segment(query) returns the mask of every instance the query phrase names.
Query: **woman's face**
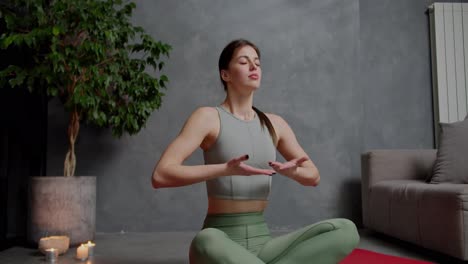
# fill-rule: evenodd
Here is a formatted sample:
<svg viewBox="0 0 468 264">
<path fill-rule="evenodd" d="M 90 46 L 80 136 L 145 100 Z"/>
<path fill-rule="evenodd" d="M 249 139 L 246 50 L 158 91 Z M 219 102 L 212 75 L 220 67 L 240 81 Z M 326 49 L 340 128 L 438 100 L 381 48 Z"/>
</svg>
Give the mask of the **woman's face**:
<svg viewBox="0 0 468 264">
<path fill-rule="evenodd" d="M 253 47 L 247 45 L 237 49 L 234 54 L 230 62 L 227 70 L 222 70 L 222 76 L 224 80 L 228 85 L 228 86 L 241 88 L 244 87 L 250 88 L 255 90 L 260 86 L 261 78 L 261 74 L 260 61 L 257 53 Z"/>
</svg>

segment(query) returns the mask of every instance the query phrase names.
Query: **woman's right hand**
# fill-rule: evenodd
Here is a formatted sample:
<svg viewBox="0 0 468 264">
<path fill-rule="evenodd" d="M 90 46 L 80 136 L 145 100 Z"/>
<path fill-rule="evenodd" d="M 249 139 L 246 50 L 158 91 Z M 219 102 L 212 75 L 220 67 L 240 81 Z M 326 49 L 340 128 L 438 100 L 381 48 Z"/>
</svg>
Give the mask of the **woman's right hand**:
<svg viewBox="0 0 468 264">
<path fill-rule="evenodd" d="M 246 176 L 264 174 L 262 175 L 267 175 L 271 176 L 275 174 L 275 170 L 267 169 L 261 169 L 248 165 L 243 162 L 244 161 L 249 159 L 249 155 L 242 155 L 244 156 L 237 157 L 232 159 L 226 163 L 228 168 L 230 171 L 232 175 L 242 175 Z"/>
</svg>

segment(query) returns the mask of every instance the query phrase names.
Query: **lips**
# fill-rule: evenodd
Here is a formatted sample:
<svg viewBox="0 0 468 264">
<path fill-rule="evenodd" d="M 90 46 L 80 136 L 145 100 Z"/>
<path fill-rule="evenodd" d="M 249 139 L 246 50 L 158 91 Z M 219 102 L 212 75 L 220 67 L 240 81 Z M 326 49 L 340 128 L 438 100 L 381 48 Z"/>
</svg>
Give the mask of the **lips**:
<svg viewBox="0 0 468 264">
<path fill-rule="evenodd" d="M 259 79 L 259 75 L 257 74 L 251 74 L 248 76 L 250 79 L 257 80 Z"/>
</svg>

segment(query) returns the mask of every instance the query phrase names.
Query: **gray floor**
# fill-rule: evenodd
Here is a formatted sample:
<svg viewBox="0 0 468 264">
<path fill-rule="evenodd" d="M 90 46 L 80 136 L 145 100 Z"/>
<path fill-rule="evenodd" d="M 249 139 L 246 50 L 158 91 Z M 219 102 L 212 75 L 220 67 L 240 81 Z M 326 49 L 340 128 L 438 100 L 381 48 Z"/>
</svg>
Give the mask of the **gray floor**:
<svg viewBox="0 0 468 264">
<path fill-rule="evenodd" d="M 95 256 L 93 259 L 82 262 L 74 259 L 76 248 L 70 248 L 66 254 L 59 256 L 59 264 L 66 264 L 76 263 L 91 264 L 179 264 L 188 263 L 187 253 L 190 242 L 196 232 L 163 232 L 161 233 L 137 233 L 97 234 L 94 242 L 96 243 Z M 361 248 L 392 255 L 406 257 L 438 263 L 448 264 L 457 263 L 468 263 L 459 261 L 437 253 L 432 251 L 426 250 L 398 240 L 383 236 L 367 230 L 360 230 L 361 238 L 359 248 Z M 35 249 L 18 247 L 14 247 L 0 252 L 0 264 L 44 264 L 46 259 Z M 273 232 L 273 235 L 277 235 L 282 234 Z"/>
</svg>

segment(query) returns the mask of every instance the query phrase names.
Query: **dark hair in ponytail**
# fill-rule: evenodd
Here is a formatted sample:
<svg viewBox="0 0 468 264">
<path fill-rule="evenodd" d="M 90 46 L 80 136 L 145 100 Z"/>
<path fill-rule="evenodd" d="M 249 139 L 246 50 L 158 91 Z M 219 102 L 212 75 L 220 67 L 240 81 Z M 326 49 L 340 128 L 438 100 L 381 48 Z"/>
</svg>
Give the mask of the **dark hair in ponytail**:
<svg viewBox="0 0 468 264">
<path fill-rule="evenodd" d="M 264 113 L 255 107 L 253 105 L 252 108 L 255 111 L 259 118 L 263 129 L 266 126 L 268 130 L 274 144 L 275 146 L 277 142 L 277 136 L 273 126 L 271 122 L 265 113 Z"/>
<path fill-rule="evenodd" d="M 245 46 L 249 46 L 253 48 L 256 52 L 260 60 L 260 52 L 257 46 L 251 42 L 247 40 L 243 39 L 238 39 L 230 42 L 223 50 L 220 55 L 218 65 L 219 69 L 220 79 L 226 92 L 227 88 L 227 84 L 222 78 L 221 74 L 221 70 L 225 70 L 228 69 L 231 60 L 234 54 L 237 49 Z M 255 111 L 259 118 L 263 129 L 266 126 L 272 139 L 275 146 L 277 141 L 277 136 L 273 126 L 271 122 L 267 116 L 261 111 L 255 107 L 251 107 Z"/>
</svg>

